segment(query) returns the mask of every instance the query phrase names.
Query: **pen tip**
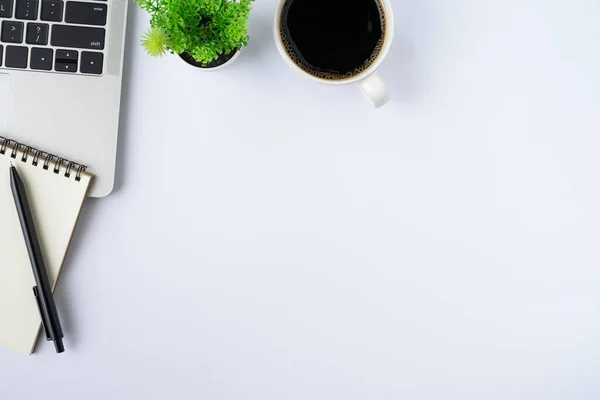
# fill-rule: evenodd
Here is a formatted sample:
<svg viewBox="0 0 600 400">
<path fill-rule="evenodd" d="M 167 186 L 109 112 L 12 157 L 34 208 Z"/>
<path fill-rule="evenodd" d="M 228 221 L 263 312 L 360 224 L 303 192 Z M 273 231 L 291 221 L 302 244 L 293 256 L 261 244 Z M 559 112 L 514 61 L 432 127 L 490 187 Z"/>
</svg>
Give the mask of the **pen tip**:
<svg viewBox="0 0 600 400">
<path fill-rule="evenodd" d="M 65 351 L 65 350 L 62 339 L 60 338 L 56 338 L 54 341 L 55 346 L 56 350 L 57 353 L 61 353 Z"/>
</svg>

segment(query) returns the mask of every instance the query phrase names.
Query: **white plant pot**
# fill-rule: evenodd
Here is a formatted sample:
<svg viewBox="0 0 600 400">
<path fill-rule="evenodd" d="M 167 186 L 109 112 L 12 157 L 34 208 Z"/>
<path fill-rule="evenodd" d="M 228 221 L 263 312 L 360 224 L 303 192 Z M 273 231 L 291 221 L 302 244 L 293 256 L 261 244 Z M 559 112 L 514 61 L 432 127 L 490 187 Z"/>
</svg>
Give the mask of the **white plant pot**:
<svg viewBox="0 0 600 400">
<path fill-rule="evenodd" d="M 192 68 L 205 72 L 210 72 L 225 68 L 226 67 L 232 64 L 239 56 L 242 50 L 238 50 L 233 56 L 233 57 L 224 63 L 218 66 L 214 67 L 202 67 L 193 65 L 184 60 L 181 56 L 178 56 L 183 63 Z"/>
</svg>

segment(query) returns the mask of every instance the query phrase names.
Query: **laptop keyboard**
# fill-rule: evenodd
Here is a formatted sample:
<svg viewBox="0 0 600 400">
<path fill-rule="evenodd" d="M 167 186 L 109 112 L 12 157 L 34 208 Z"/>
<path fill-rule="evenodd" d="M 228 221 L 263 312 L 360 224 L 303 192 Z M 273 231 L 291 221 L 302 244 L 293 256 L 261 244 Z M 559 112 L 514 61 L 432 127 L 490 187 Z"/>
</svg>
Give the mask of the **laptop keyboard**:
<svg viewBox="0 0 600 400">
<path fill-rule="evenodd" d="M 103 74 L 104 54 L 108 8 L 107 0 L 75 1 L 51 0 L 0 0 L 0 69 L 6 68 L 74 74 L 82 74 L 99 75 Z"/>
</svg>

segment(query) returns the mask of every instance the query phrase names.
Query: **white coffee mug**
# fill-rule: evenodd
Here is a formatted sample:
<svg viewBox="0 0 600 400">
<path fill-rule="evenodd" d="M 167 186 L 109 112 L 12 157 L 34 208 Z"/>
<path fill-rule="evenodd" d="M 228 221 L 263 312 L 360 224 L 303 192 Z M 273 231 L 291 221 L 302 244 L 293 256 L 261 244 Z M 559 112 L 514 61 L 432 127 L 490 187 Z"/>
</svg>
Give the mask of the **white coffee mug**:
<svg viewBox="0 0 600 400">
<path fill-rule="evenodd" d="M 317 77 L 305 71 L 293 61 L 286 50 L 280 34 L 281 30 L 281 14 L 288 0 L 279 0 L 275 11 L 274 32 L 275 43 L 278 50 L 282 57 L 292 69 L 320 83 L 331 85 L 338 85 L 357 84 L 365 96 L 372 102 L 375 107 L 381 107 L 389 101 L 389 94 L 382 80 L 376 73 L 376 71 L 387 55 L 390 49 L 394 35 L 394 20 L 390 0 L 378 0 L 382 7 L 386 24 L 383 45 L 375 61 L 366 69 L 359 74 L 346 79 L 338 80 L 329 80 Z"/>
</svg>

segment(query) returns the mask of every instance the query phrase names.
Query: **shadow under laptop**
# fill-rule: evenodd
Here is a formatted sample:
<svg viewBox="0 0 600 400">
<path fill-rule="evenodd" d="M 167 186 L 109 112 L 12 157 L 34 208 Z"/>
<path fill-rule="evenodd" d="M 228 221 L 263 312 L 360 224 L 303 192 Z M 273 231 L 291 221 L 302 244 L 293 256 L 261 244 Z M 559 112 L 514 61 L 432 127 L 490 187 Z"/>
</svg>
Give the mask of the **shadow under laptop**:
<svg viewBox="0 0 600 400">
<path fill-rule="evenodd" d="M 132 95 L 133 58 L 132 56 L 134 47 L 139 46 L 139 40 L 136 17 L 138 11 L 136 5 L 130 5 L 128 14 L 126 40 L 124 54 L 124 59 L 121 98 L 121 107 L 119 125 L 118 147 L 117 151 L 115 179 L 113 192 L 120 190 L 126 181 L 125 161 L 126 154 L 129 154 L 129 147 L 130 145 L 128 132 L 126 130 L 127 124 L 126 122 L 130 115 Z"/>
</svg>

